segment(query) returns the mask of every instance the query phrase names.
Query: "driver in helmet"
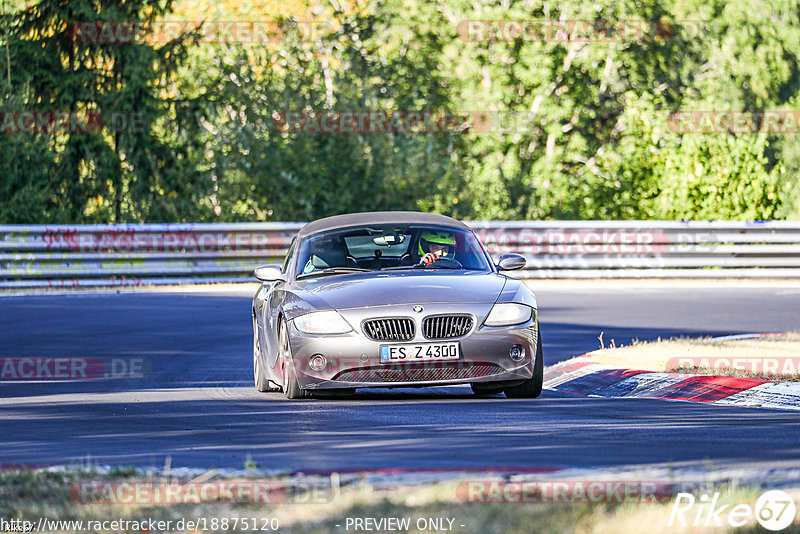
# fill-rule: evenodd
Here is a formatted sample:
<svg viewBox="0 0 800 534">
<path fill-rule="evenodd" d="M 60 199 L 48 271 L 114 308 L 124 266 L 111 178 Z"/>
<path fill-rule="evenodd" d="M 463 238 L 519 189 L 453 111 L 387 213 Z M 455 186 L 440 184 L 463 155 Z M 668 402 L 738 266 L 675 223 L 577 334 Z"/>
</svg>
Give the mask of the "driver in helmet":
<svg viewBox="0 0 800 534">
<path fill-rule="evenodd" d="M 430 231 L 426 230 L 421 233 L 419 243 L 420 264 L 430 265 L 442 258 L 446 258 L 453 259 L 455 255 L 456 242 L 454 237 L 450 232 L 444 231 Z"/>
</svg>

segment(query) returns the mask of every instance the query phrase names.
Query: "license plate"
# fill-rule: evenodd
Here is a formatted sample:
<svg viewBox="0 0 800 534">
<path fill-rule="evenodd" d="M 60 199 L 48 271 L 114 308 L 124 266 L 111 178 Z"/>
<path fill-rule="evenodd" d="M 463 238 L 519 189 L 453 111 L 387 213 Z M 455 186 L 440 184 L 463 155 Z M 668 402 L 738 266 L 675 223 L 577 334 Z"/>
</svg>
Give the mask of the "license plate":
<svg viewBox="0 0 800 534">
<path fill-rule="evenodd" d="M 388 345 L 381 345 L 381 363 L 404 362 L 439 360 L 454 360 L 459 358 L 460 355 L 459 342 L 449 342 L 447 343 L 396 344 Z"/>
</svg>

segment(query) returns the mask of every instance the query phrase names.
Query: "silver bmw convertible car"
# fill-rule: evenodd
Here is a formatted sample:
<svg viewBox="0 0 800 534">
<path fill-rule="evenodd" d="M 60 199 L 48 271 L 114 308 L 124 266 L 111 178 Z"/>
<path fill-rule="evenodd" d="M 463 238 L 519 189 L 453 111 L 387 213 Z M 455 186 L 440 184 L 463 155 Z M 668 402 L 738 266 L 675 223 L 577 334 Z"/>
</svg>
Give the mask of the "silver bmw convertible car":
<svg viewBox="0 0 800 534">
<path fill-rule="evenodd" d="M 252 302 L 254 384 L 259 391 L 282 391 L 290 400 L 316 394 L 351 394 L 358 388 L 417 387 L 469 384 L 477 395 L 505 393 L 506 397 L 529 398 L 540 396 L 543 377 L 542 349 L 535 296 L 523 283 L 501 273 L 524 267 L 525 258 L 516 254 L 504 254 L 496 265 L 474 233 L 465 224 L 445 216 L 413 212 L 375 212 L 334 216 L 306 224 L 294 238 L 283 265 L 263 265 L 253 272 L 262 283 Z"/>
</svg>

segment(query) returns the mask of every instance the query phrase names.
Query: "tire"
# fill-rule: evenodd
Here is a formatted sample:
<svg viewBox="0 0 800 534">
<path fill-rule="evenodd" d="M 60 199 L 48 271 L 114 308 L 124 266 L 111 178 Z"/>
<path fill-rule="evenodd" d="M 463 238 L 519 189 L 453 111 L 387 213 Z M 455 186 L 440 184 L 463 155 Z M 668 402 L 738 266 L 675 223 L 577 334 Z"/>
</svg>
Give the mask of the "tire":
<svg viewBox="0 0 800 534">
<path fill-rule="evenodd" d="M 511 398 L 535 398 L 539 397 L 542 391 L 543 383 L 543 351 L 540 331 L 537 327 L 537 348 L 534 366 L 533 375 L 530 379 L 526 379 L 521 385 L 505 388 L 506 397 Z"/>
<path fill-rule="evenodd" d="M 275 391 L 270 386 L 269 381 L 266 377 L 263 367 L 263 361 L 261 353 L 260 341 L 257 332 L 257 326 L 255 317 L 253 317 L 253 328 L 254 332 L 253 349 L 254 382 L 255 388 L 260 392 Z"/>
<path fill-rule="evenodd" d="M 291 347 L 289 343 L 288 332 L 288 326 L 284 320 L 281 320 L 279 334 L 281 355 L 284 362 L 285 383 L 283 387 L 284 395 L 289 399 L 299 399 L 306 396 L 306 392 L 301 388 L 297 379 L 297 375 L 291 353 Z"/>
</svg>

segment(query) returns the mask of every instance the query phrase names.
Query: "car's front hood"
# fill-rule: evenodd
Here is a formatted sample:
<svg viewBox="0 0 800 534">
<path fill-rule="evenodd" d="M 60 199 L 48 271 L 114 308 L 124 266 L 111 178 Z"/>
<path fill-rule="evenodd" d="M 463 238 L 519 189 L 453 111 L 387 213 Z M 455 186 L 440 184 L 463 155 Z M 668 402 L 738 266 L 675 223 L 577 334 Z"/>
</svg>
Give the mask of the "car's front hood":
<svg viewBox="0 0 800 534">
<path fill-rule="evenodd" d="M 379 273 L 363 273 L 315 277 L 298 281 L 294 284 L 297 295 L 311 302 L 321 299 L 335 309 L 342 309 L 400 304 L 453 303 L 494 303 L 503 289 L 506 277 L 493 273 L 462 271 L 395 271 Z"/>
</svg>

